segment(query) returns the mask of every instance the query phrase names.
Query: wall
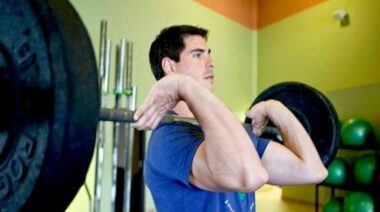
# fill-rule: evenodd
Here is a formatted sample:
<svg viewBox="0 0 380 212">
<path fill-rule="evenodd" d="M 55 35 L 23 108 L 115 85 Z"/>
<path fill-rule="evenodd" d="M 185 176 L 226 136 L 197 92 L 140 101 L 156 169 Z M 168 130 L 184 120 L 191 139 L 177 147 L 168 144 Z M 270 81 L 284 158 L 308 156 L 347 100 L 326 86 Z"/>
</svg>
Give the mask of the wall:
<svg viewBox="0 0 380 212">
<path fill-rule="evenodd" d="M 206 8 L 194 1 L 182 0 L 110 0 L 106 1 L 96 0 L 71 0 L 72 3 L 78 11 L 88 30 L 97 54 L 99 45 L 100 21 L 104 19 L 108 21 L 108 36 L 114 44 L 119 43 L 120 38 L 125 37 L 134 43 L 133 68 L 133 83 L 138 86 L 138 104 L 139 106 L 155 81 L 150 71 L 148 60 L 148 52 L 150 43 L 162 28 L 174 24 L 188 24 L 197 25 L 210 29 L 209 44 L 212 50 L 212 56 L 216 65 L 215 73 L 216 75 L 215 92 L 230 109 L 243 120 L 245 110 L 251 103 L 253 94 L 252 79 L 256 75 L 252 60 L 254 37 L 250 29 L 232 21 Z M 105 176 L 106 185 L 103 194 L 103 211 L 111 211 L 109 206 L 110 194 L 109 182 L 110 178 L 110 154 L 111 140 L 106 141 Z M 67 211 L 89 211 L 88 198 L 83 187 Z M 93 191 L 94 177 L 94 168 L 92 163 L 86 181 L 92 194 Z M 153 207 L 151 201 L 147 205 L 148 209 Z M 115 75 L 111 73 L 111 86 Z M 112 51 L 113 57 L 116 52 Z M 111 101 L 109 106 L 113 106 Z M 111 61 L 114 62 L 114 56 Z"/>
<path fill-rule="evenodd" d="M 380 84 L 372 84 L 368 85 L 339 90 L 332 91 L 327 93 L 328 97 L 334 105 L 336 110 L 339 112 L 339 117 L 342 121 L 347 120 L 351 118 L 362 118 L 367 120 L 372 124 L 375 129 L 380 126 L 380 103 L 379 99 L 380 95 Z"/>
<path fill-rule="evenodd" d="M 380 113 L 377 109 L 378 105 L 380 74 L 378 70 L 380 63 L 378 57 L 380 50 L 380 20 L 378 15 L 380 10 L 380 1 L 372 0 L 363 1 L 347 0 L 333 0 L 322 3 L 263 28 L 258 31 L 258 92 L 273 84 L 283 81 L 300 81 L 316 87 L 328 96 L 336 108 L 339 116 L 343 119 L 355 116 L 368 118 L 375 127 L 379 124 Z M 314 186 L 283 187 L 283 197 L 297 200 L 314 201 Z M 339 21 L 332 19 L 332 13 L 343 8 L 349 13 L 349 25 L 341 26 Z M 330 192 L 321 190 L 321 204 L 329 197 Z"/>
<path fill-rule="evenodd" d="M 380 2 L 375 0 L 360 1 L 350 0 L 334 0 L 323 3 L 264 28 L 259 31 L 259 42 L 258 51 L 259 71 L 258 82 L 260 90 L 272 84 L 282 81 L 293 80 L 302 81 L 318 88 L 324 92 L 372 84 L 380 83 L 380 73 L 378 69 L 380 62 L 377 58 L 380 50 L 380 20 L 377 15 L 380 8 Z M 350 24 L 345 27 L 341 27 L 339 22 L 332 19 L 332 12 L 345 7 L 349 14 Z"/>
</svg>

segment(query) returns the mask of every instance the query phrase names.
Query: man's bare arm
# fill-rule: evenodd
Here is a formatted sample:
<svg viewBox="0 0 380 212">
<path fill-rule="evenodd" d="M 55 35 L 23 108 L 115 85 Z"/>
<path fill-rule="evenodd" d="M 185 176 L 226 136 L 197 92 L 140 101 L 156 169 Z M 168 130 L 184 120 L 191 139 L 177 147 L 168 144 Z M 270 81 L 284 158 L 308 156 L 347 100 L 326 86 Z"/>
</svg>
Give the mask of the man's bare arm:
<svg viewBox="0 0 380 212">
<path fill-rule="evenodd" d="M 181 101 L 185 101 L 201 126 L 205 134 L 205 140 L 199 147 L 193 160 L 192 168 L 190 176 L 190 183 L 200 188 L 213 191 L 253 191 L 259 188 L 266 183 L 268 176 L 248 135 L 240 122 L 216 96 L 206 89 L 193 79 L 183 75 L 173 74 L 162 78 L 153 88 L 144 104 L 135 113 L 137 122 L 134 127 L 144 129 L 155 128 L 159 120 L 167 110 L 172 109 L 173 105 Z M 165 103 L 161 100 L 168 100 Z"/>
<path fill-rule="evenodd" d="M 280 132 L 284 142 L 283 145 L 276 142 L 270 142 L 262 158 L 262 162 L 265 168 L 268 172 L 269 178 L 268 183 L 279 185 L 289 185 L 300 184 L 319 183 L 327 176 L 327 172 L 310 137 L 304 128 L 294 115 L 280 102 L 274 100 L 270 100 L 259 104 L 257 110 L 272 121 Z"/>
</svg>

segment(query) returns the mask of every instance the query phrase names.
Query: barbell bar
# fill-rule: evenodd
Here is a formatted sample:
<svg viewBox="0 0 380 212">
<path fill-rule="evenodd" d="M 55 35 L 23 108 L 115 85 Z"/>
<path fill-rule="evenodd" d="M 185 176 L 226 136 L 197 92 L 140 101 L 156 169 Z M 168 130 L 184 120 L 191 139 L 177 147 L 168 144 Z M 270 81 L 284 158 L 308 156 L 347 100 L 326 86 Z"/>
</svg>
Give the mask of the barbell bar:
<svg viewBox="0 0 380 212">
<path fill-rule="evenodd" d="M 134 111 L 129 110 L 125 109 L 116 109 L 102 108 L 100 109 L 99 120 L 101 121 L 122 122 L 132 123 L 136 121 L 133 119 Z M 178 116 L 179 115 L 166 114 L 159 123 L 172 123 L 177 121 L 184 122 L 185 122 L 198 125 L 198 122 L 194 119 L 190 118 L 186 118 Z"/>
<path fill-rule="evenodd" d="M 100 121 L 122 122 L 132 123 L 135 122 L 134 117 L 133 119 L 134 113 L 135 111 L 124 109 L 102 108 L 101 107 L 99 118 Z M 171 114 L 165 114 L 161 120 L 160 121 L 161 124 L 168 124 L 176 122 L 183 122 L 195 125 L 199 125 L 198 121 L 196 119 L 183 117 L 177 115 Z M 276 139 L 274 140 L 278 141 L 281 141 L 281 138 L 280 133 L 277 128 L 273 127 L 266 127 L 264 133 L 264 134 L 271 135 L 275 135 Z M 241 123 L 246 127 L 251 127 L 251 124 L 247 123 Z"/>
</svg>

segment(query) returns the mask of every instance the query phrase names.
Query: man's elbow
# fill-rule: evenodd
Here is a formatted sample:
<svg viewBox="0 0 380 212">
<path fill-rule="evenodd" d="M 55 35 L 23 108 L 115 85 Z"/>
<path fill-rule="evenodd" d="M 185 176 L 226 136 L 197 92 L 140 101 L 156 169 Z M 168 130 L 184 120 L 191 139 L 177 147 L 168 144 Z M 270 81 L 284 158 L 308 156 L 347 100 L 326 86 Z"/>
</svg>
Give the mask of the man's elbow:
<svg viewBox="0 0 380 212">
<path fill-rule="evenodd" d="M 240 189 L 238 189 L 242 192 L 254 192 L 266 184 L 269 178 L 267 171 L 264 168 L 263 170 L 257 171 L 256 171 L 253 173 L 247 174 L 244 178 L 243 182 Z"/>
<path fill-rule="evenodd" d="M 323 166 L 322 167 L 316 168 L 310 171 L 310 176 L 309 174 L 310 179 L 310 183 L 312 184 L 316 184 L 320 183 L 327 177 L 328 173 L 327 169 Z"/>
<path fill-rule="evenodd" d="M 316 183 L 320 183 L 327 177 L 328 173 L 327 169 L 324 167 L 323 167 L 319 173 L 318 175 L 317 173 L 316 182 Z"/>
</svg>

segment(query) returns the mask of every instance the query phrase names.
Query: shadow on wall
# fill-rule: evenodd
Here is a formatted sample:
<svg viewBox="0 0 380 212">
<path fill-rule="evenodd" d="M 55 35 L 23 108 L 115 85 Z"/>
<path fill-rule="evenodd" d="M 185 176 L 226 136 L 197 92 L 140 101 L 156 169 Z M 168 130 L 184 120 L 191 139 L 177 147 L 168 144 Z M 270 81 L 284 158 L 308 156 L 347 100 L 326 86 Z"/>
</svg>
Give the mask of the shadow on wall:
<svg viewBox="0 0 380 212">
<path fill-rule="evenodd" d="M 336 110 L 341 121 L 343 121 L 352 118 L 362 118 L 367 120 L 374 125 L 372 126 L 379 129 L 380 125 L 380 84 L 372 84 L 374 85 L 369 85 L 330 92 L 326 94 L 327 96 L 333 104 Z"/>
</svg>

